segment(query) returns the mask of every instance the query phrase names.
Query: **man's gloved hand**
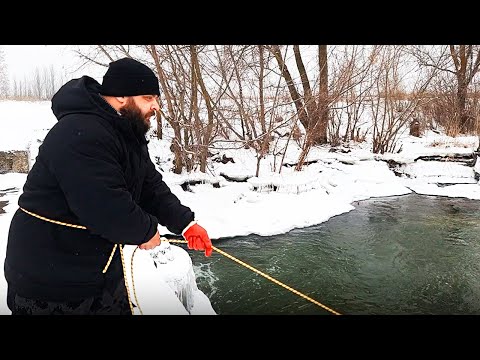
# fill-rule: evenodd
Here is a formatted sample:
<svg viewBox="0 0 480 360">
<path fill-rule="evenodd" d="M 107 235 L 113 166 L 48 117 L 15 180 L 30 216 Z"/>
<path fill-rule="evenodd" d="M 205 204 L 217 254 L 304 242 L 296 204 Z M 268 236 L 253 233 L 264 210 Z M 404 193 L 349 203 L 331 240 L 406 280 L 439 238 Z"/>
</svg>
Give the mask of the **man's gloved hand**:
<svg viewBox="0 0 480 360">
<path fill-rule="evenodd" d="M 205 256 L 210 256 L 212 252 L 212 244 L 210 239 L 205 229 L 199 225 L 195 221 L 187 226 L 186 230 L 182 232 L 183 237 L 187 240 L 188 246 L 189 249 L 200 250 L 205 250 Z"/>
</svg>

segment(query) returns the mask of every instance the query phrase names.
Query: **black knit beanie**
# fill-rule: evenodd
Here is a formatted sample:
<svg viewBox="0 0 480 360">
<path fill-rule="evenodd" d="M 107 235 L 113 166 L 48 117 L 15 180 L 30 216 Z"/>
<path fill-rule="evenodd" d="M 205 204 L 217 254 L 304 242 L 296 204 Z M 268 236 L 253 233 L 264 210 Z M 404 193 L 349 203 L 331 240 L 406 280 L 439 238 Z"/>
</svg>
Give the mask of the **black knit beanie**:
<svg viewBox="0 0 480 360">
<path fill-rule="evenodd" d="M 114 96 L 126 96 L 149 95 L 160 95 L 159 88 L 158 79 L 152 70 L 145 65 L 131 58 L 123 58 L 110 63 L 107 71 L 103 77 L 103 80 L 100 91 L 101 95 Z"/>
</svg>

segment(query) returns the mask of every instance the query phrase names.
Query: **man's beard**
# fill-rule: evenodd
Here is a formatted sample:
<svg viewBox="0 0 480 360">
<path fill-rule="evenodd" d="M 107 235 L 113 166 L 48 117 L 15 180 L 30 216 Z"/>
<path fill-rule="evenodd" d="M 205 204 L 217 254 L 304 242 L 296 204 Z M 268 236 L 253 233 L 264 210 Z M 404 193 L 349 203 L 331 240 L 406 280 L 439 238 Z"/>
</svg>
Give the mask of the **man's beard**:
<svg viewBox="0 0 480 360">
<path fill-rule="evenodd" d="M 133 101 L 133 99 L 128 99 L 126 104 L 119 111 L 124 118 L 129 122 L 131 126 L 133 131 L 138 138 L 142 137 L 144 138 L 151 126 L 149 119 L 154 115 L 153 111 L 143 115 L 140 109 Z"/>
</svg>

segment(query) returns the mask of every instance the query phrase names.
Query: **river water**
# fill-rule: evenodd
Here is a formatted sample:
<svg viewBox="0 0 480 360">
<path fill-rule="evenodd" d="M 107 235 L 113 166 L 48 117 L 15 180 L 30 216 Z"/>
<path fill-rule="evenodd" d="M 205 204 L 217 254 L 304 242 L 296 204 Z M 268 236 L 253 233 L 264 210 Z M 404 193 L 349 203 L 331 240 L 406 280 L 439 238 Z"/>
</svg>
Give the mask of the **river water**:
<svg viewBox="0 0 480 360">
<path fill-rule="evenodd" d="M 380 315 L 411 314 L 480 314 L 480 201 L 410 194 L 403 196 L 370 199 L 353 204 L 356 209 L 335 217 L 320 225 L 291 231 L 285 234 L 267 237 L 253 235 L 215 240 L 214 245 L 220 249 L 314 300 L 308 300 L 280 286 L 247 268 L 216 252 L 208 259 L 200 252 L 190 252 L 199 287 L 209 298 L 216 313 L 225 315 L 310 314 L 327 315 L 336 312 L 342 314 L 375 314 Z"/>
</svg>

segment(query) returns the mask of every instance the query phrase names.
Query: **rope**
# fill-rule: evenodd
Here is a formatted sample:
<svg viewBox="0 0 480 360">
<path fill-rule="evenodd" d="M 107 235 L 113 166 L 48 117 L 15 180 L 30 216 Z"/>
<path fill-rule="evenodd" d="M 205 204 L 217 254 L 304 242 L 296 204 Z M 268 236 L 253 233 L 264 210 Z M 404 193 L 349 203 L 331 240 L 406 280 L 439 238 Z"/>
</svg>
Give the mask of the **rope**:
<svg viewBox="0 0 480 360">
<path fill-rule="evenodd" d="M 123 249 L 121 245 L 119 245 L 120 252 L 121 256 L 122 267 L 124 276 L 124 281 L 127 293 L 128 300 L 130 308 L 132 315 L 134 314 L 133 304 L 131 300 L 130 295 L 127 278 L 125 270 L 125 263 L 124 258 Z M 133 285 L 133 277 L 132 279 L 132 287 Z M 132 262 L 133 260 L 133 254 L 132 256 Z M 133 272 L 132 270 L 132 274 L 133 276 Z"/>
<path fill-rule="evenodd" d="M 117 244 L 115 244 L 110 255 L 106 265 L 102 271 L 102 273 L 106 273 L 107 270 L 109 266 L 114 255 L 115 251 L 117 247 Z"/>
<path fill-rule="evenodd" d="M 124 283 L 126 288 L 128 301 L 132 315 L 134 314 L 133 305 L 130 296 L 125 268 L 125 264 L 122 245 L 115 244 L 112 250 L 108 260 L 102 272 L 102 273 L 106 273 L 109 266 L 114 255 L 117 245 L 119 249 L 121 258 L 123 275 L 124 275 Z M 80 229 L 88 229 L 84 226 L 71 224 L 54 220 L 44 217 L 20 207 L 21 210 L 30 215 L 39 219 L 52 223 L 69 227 Z M 133 281 L 133 276 L 132 279 L 132 285 L 134 292 Z M 132 265 L 133 263 L 133 254 L 132 256 Z M 132 275 L 133 273 L 133 267 L 132 269 Z"/>
<path fill-rule="evenodd" d="M 336 315 L 341 315 L 341 314 L 325 305 L 308 296 L 293 288 L 285 284 L 269 275 L 264 273 L 250 265 L 227 253 L 223 251 L 212 245 L 212 249 L 245 267 L 262 276 L 280 286 L 311 302 Z M 187 243 L 187 240 L 178 240 L 170 239 L 166 241 L 172 242 L 183 243 Z"/>
<path fill-rule="evenodd" d="M 261 271 L 216 247 L 212 245 L 212 249 L 243 266 L 282 287 L 328 311 L 335 315 L 341 315 L 340 313 L 323 304 L 312 298 L 289 286 L 267 274 L 266 274 Z M 49 219 L 28 211 L 20 207 L 20 209 L 30 215 L 48 222 L 80 229 L 86 229 L 86 227 L 79 225 L 75 225 Z M 133 315 L 133 305 L 130 297 L 126 274 L 125 271 L 125 266 L 123 252 L 123 248 L 119 246 L 121 256 L 123 272 L 124 272 L 124 279 L 131 311 Z M 133 259 L 138 246 L 132 254 L 131 261 L 132 288 L 136 302 L 141 314 L 143 315 L 139 305 L 135 290 L 133 276 Z M 177 243 L 187 243 L 186 240 L 171 239 L 161 238 L 162 241 Z M 115 244 L 108 261 L 103 271 L 105 273 L 110 263 L 117 246 L 117 244 Z"/>
<path fill-rule="evenodd" d="M 21 210 L 30 215 L 45 221 L 69 227 L 81 229 L 88 229 L 84 226 L 71 224 L 54 220 L 47 218 L 31 212 L 21 207 L 20 208 Z"/>
<path fill-rule="evenodd" d="M 135 253 L 138 248 L 139 247 L 136 247 L 133 252 L 131 258 L 131 272 L 132 284 L 132 288 L 134 295 L 134 296 L 136 303 L 141 315 L 143 315 L 143 313 L 140 307 L 139 302 L 137 297 L 135 288 L 134 284 L 134 280 L 133 263 Z M 133 313 L 133 308 L 132 310 L 132 315 Z"/>
</svg>

